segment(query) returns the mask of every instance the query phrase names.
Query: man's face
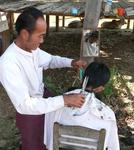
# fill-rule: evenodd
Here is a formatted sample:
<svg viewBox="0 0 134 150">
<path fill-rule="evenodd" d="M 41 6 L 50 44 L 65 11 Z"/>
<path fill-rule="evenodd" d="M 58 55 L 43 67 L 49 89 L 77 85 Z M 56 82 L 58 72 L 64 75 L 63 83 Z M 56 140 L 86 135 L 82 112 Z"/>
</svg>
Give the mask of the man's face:
<svg viewBox="0 0 134 150">
<path fill-rule="evenodd" d="M 35 30 L 31 33 L 28 32 L 28 36 L 26 40 L 26 47 L 28 51 L 34 50 L 39 47 L 42 42 L 43 44 L 45 33 L 46 35 L 46 23 L 44 19 L 40 18 L 36 21 L 36 23 Z"/>
</svg>

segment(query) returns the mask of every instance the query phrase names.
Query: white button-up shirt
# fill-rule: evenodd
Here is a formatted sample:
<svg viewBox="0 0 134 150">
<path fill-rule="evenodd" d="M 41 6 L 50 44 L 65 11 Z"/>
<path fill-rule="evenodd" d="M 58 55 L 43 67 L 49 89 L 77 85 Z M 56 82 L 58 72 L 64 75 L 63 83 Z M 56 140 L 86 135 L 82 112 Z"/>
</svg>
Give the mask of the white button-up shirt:
<svg viewBox="0 0 134 150">
<path fill-rule="evenodd" d="M 22 114 L 37 115 L 47 113 L 58 109 L 64 106 L 64 103 L 63 96 L 59 96 L 47 98 L 42 98 L 43 94 L 43 88 L 44 86 L 42 80 L 43 69 L 54 68 L 71 67 L 71 63 L 72 59 L 66 58 L 64 57 L 54 56 L 45 52 L 38 48 L 31 53 L 23 50 L 20 48 L 14 43 L 12 43 L 1 57 L 0 60 L 0 80 L 2 84 L 6 90 L 8 95 L 17 111 Z"/>
</svg>

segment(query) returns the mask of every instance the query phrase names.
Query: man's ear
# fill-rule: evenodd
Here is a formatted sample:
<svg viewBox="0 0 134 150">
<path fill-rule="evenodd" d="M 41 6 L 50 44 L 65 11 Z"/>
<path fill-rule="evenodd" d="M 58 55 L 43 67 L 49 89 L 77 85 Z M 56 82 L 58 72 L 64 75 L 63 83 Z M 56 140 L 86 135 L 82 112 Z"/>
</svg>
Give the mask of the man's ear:
<svg viewBox="0 0 134 150">
<path fill-rule="evenodd" d="M 104 90 L 104 86 L 100 86 L 98 87 L 93 89 L 93 92 L 98 93 L 103 91 Z"/>
<path fill-rule="evenodd" d="M 22 29 L 20 33 L 21 37 L 24 41 L 27 41 L 29 38 L 29 33 L 26 29 Z"/>
</svg>

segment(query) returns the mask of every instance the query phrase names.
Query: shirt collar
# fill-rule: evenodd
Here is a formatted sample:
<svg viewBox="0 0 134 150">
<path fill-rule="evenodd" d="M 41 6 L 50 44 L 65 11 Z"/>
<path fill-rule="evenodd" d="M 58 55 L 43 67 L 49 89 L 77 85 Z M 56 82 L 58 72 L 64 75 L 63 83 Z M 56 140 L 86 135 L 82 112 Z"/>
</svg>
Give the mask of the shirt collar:
<svg viewBox="0 0 134 150">
<path fill-rule="evenodd" d="M 15 47 L 15 51 L 16 50 L 20 53 L 24 55 L 26 55 L 32 57 L 33 55 L 33 54 L 29 52 L 22 49 L 15 44 L 15 42 L 13 42 L 13 46 Z"/>
</svg>

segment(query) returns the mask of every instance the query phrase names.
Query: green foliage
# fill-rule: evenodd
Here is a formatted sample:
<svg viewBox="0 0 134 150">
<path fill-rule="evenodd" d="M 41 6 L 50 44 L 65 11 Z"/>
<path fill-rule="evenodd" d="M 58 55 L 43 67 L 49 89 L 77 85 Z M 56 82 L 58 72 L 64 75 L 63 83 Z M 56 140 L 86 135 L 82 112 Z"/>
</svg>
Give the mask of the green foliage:
<svg viewBox="0 0 134 150">
<path fill-rule="evenodd" d="M 5 150 L 12 150 L 19 145 L 19 137 L 18 132 L 15 125 L 15 121 L 10 119 L 4 118 L 0 118 L 0 149 Z"/>
<path fill-rule="evenodd" d="M 56 95 L 60 94 L 64 91 L 62 90 L 60 85 L 55 85 L 51 77 L 47 76 L 45 76 L 44 83 L 48 89 L 52 91 L 55 95 Z"/>
<path fill-rule="evenodd" d="M 111 77 L 109 81 L 105 86 L 105 90 L 103 91 L 101 95 L 102 97 L 102 99 L 106 99 L 106 102 L 107 100 L 110 104 L 110 99 L 112 96 L 117 94 L 117 92 L 116 88 L 115 88 L 118 83 L 119 85 L 119 75 L 118 68 L 114 66 L 114 67 L 110 69 L 111 75 Z"/>
</svg>

